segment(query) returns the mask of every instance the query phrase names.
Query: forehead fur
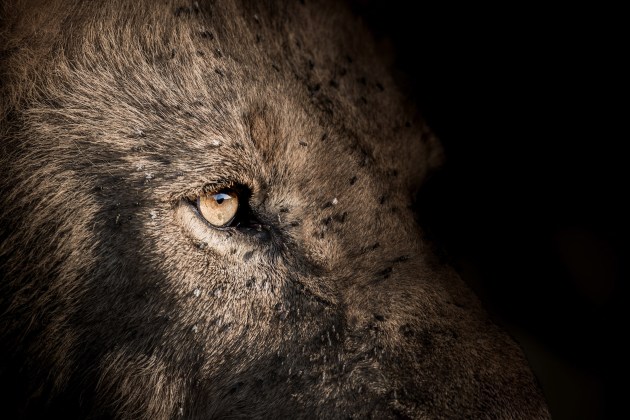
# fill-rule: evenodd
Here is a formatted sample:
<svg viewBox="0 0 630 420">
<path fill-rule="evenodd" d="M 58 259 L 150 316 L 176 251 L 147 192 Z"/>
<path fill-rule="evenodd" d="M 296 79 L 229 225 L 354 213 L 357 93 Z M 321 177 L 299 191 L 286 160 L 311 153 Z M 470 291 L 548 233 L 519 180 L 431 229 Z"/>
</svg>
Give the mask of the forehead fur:
<svg viewBox="0 0 630 420">
<path fill-rule="evenodd" d="M 279 6 L 265 2 L 173 3 L 106 1 L 96 7 L 93 3 L 48 2 L 35 8 L 26 1 L 23 8 L 6 8 L 4 19 L 11 31 L 4 34 L 6 49 L 3 115 L 27 102 L 33 119 L 43 112 L 45 121 L 63 120 L 65 133 L 50 133 L 62 142 L 71 137 L 85 141 L 87 137 L 99 137 L 97 141 L 137 148 L 149 143 L 157 154 L 173 146 L 173 138 L 177 138 L 176 146 L 192 153 L 220 142 L 227 145 L 246 142 L 260 120 L 265 121 L 265 134 L 257 133 L 254 144 L 264 144 L 268 154 L 300 146 L 311 151 L 341 143 L 355 151 L 357 161 L 374 162 L 385 171 L 414 162 L 402 171 L 419 182 L 427 168 L 439 159 L 439 147 L 417 118 L 412 108 L 407 106 L 383 62 L 384 50 L 373 50 L 361 23 L 333 2 L 308 7 L 292 2 Z M 52 124 L 41 129 L 54 130 Z"/>
</svg>

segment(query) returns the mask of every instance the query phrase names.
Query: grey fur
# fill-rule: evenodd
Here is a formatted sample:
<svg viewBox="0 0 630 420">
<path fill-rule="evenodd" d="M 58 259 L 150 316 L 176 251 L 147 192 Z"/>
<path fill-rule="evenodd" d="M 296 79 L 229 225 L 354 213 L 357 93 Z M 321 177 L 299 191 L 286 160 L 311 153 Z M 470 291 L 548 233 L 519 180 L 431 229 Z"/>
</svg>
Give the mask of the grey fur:
<svg viewBox="0 0 630 420">
<path fill-rule="evenodd" d="M 410 202 L 430 170 L 442 160 L 439 144 L 393 81 L 390 64 L 359 21 L 337 3 L 102 1 L 7 2 L 2 8 L 0 202 L 0 296 L 3 386 L 12 388 L 2 409 L 23 417 L 53 416 L 126 419 L 274 417 L 546 418 L 550 415 L 519 347 L 491 321 L 455 272 L 434 258 L 414 221 Z M 213 230 L 195 217 L 183 200 L 211 186 L 239 183 L 252 191 L 250 203 L 265 227 L 259 232 Z"/>
</svg>

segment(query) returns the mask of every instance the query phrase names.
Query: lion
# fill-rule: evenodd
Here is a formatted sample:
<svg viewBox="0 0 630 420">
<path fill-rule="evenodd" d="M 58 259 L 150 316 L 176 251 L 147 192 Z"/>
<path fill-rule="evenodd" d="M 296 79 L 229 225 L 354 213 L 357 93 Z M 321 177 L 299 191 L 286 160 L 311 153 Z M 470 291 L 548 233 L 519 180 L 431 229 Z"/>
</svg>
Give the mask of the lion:
<svg viewBox="0 0 630 420">
<path fill-rule="evenodd" d="M 399 86 L 386 47 L 376 43 L 361 20 L 339 2 L 165 1 L 25 1 L 3 3 L 1 36 L 0 181 L 0 327 L 3 412 L 13 418 L 119 418 L 123 419 L 216 418 L 549 418 L 545 401 L 519 346 L 489 318 L 476 297 L 452 269 L 436 256 L 413 215 L 414 197 L 444 156 L 439 142 Z"/>
</svg>

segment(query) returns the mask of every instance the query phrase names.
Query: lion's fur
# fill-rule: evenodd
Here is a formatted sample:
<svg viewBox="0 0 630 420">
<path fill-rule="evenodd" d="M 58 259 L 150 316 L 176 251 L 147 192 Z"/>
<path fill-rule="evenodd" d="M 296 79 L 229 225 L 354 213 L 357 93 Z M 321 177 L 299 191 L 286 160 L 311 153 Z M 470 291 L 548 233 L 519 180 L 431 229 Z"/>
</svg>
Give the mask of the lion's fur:
<svg viewBox="0 0 630 420">
<path fill-rule="evenodd" d="M 415 192 L 441 157 L 440 145 L 401 93 L 387 59 L 357 18 L 335 3 L 102 1 L 7 1 L 2 10 L 0 142 L 0 332 L 5 411 L 31 417 L 58 412 L 67 417 L 171 418 L 248 417 L 442 417 L 535 418 L 548 416 L 543 400 L 517 344 L 490 322 L 477 301 L 453 271 L 432 257 L 410 210 Z M 205 186 L 236 182 L 252 189 L 251 204 L 269 228 L 255 237 L 201 228 L 186 217 L 177 203 Z"/>
</svg>

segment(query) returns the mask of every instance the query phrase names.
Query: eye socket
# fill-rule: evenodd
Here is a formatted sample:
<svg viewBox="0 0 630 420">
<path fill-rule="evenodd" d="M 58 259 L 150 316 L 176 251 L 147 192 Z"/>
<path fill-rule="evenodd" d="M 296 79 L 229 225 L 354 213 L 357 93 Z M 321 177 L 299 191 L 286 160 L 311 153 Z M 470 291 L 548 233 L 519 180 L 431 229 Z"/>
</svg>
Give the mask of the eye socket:
<svg viewBox="0 0 630 420">
<path fill-rule="evenodd" d="M 239 196 L 236 190 L 227 188 L 217 192 L 205 193 L 200 196 L 197 201 L 197 206 L 200 213 L 207 222 L 213 226 L 218 227 L 226 227 L 233 221 L 237 214 L 239 207 Z"/>
</svg>

